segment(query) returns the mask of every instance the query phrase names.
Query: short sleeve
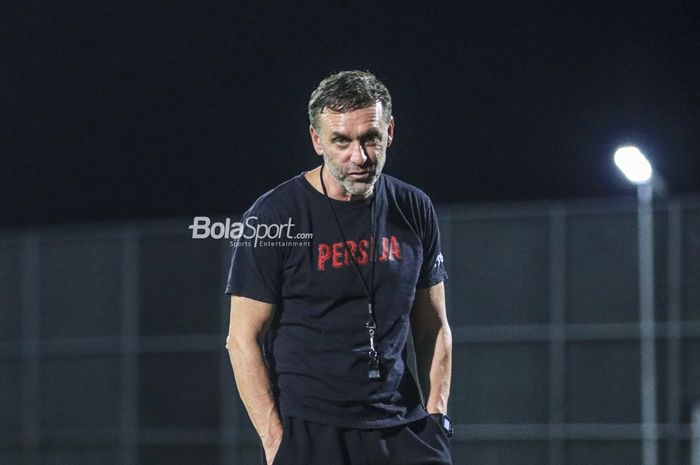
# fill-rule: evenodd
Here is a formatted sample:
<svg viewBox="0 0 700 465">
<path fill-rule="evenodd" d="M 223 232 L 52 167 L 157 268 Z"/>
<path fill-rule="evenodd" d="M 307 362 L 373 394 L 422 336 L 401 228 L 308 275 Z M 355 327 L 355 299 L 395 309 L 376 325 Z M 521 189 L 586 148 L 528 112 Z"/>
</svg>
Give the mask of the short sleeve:
<svg viewBox="0 0 700 465">
<path fill-rule="evenodd" d="M 423 249 L 423 261 L 418 281 L 416 287 L 421 288 L 430 287 L 447 279 L 447 275 L 444 265 L 444 261 L 441 248 L 439 228 L 436 214 L 432 203 L 427 197 L 421 212 L 422 234 L 421 238 Z"/>
<path fill-rule="evenodd" d="M 242 234 L 232 245 L 232 252 L 226 289 L 226 294 L 239 296 L 269 303 L 277 303 L 281 297 L 283 261 L 284 254 L 281 246 L 262 243 L 254 238 L 254 232 L 258 225 L 268 225 L 276 223 L 275 215 L 255 205 L 241 218 Z"/>
</svg>

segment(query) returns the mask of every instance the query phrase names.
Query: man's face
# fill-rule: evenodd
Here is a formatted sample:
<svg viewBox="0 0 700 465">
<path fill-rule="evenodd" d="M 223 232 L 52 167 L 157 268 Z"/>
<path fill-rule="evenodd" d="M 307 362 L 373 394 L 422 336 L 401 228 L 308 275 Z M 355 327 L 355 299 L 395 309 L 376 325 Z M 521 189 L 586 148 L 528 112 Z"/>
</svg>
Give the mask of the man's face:
<svg viewBox="0 0 700 465">
<path fill-rule="evenodd" d="M 352 198 L 365 198 L 372 194 L 374 186 L 384 166 L 386 159 L 386 148 L 392 143 L 394 124 L 393 117 L 387 125 L 380 102 L 371 106 L 342 113 L 326 109 L 319 116 L 319 129 L 310 128 L 311 136 L 316 152 L 324 157 L 325 167 L 346 196 Z"/>
</svg>

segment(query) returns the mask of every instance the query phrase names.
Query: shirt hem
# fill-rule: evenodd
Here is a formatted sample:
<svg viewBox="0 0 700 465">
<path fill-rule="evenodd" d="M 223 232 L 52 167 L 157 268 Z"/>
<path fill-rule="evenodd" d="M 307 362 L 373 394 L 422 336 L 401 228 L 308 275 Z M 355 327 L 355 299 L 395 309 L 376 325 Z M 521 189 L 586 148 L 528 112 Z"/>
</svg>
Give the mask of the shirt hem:
<svg viewBox="0 0 700 465">
<path fill-rule="evenodd" d="M 283 412 L 279 412 L 282 416 L 298 418 L 303 420 L 325 425 L 343 428 L 358 429 L 377 429 L 388 428 L 401 425 L 422 419 L 429 415 L 427 411 L 420 404 L 410 410 L 408 414 L 404 416 L 394 416 L 387 418 L 372 420 L 361 420 L 315 414 L 314 412 L 309 412 L 302 409 L 286 408 Z"/>
<path fill-rule="evenodd" d="M 250 299 L 259 301 L 271 304 L 277 304 L 280 300 L 264 295 L 246 292 L 241 292 L 231 287 L 227 287 L 225 293 L 227 295 L 249 298 Z"/>
<path fill-rule="evenodd" d="M 438 277 L 428 281 L 425 283 L 420 283 L 416 285 L 416 289 L 422 289 L 434 286 L 434 285 L 438 284 L 447 280 L 447 275 L 446 273 Z"/>
</svg>

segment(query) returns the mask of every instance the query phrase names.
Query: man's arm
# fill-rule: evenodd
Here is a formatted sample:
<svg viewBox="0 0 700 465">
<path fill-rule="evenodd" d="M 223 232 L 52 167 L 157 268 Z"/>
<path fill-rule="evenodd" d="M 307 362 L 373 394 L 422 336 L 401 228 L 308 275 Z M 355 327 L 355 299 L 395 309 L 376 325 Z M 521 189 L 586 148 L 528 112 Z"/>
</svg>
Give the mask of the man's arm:
<svg viewBox="0 0 700 465">
<path fill-rule="evenodd" d="M 426 408 L 429 413 L 441 413 L 446 414 L 451 380 L 452 341 L 451 331 L 447 319 L 446 312 L 444 283 L 439 283 L 427 288 L 417 289 L 411 316 L 411 323 L 417 362 L 418 376 L 423 387 L 428 392 Z"/>
<path fill-rule="evenodd" d="M 262 354 L 261 341 L 271 322 L 275 309 L 275 305 L 232 295 L 229 332 L 226 343 L 240 396 L 251 420 L 263 444 L 267 461 L 271 464 L 278 449 L 282 436 L 282 428 L 280 415 L 274 400 L 269 373 Z"/>
</svg>

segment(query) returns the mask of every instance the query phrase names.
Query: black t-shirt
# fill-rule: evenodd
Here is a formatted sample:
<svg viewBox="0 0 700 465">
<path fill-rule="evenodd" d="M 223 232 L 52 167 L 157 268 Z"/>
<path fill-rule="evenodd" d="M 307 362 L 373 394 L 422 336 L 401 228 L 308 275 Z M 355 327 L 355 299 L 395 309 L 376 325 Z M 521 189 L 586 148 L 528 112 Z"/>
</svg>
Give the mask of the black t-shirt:
<svg viewBox="0 0 700 465">
<path fill-rule="evenodd" d="M 388 427 L 418 419 L 426 415 L 414 380 L 407 369 L 405 348 L 410 324 L 410 313 L 416 290 L 437 284 L 446 278 L 441 251 L 437 219 L 430 198 L 420 190 L 383 173 L 375 185 L 374 198 L 346 202 L 330 199 L 342 228 L 342 235 L 334 218 L 328 198 L 311 186 L 302 173 L 261 196 L 241 219 L 251 233 L 255 226 L 265 238 L 242 239 L 234 246 L 226 293 L 275 304 L 277 308 L 272 326 L 264 343 L 264 351 L 281 414 L 339 427 L 356 428 Z M 377 330 L 375 340 L 384 375 L 380 381 L 368 379 L 369 350 L 367 293 L 352 262 L 354 256 L 368 287 L 373 287 Z M 373 286 L 371 282 L 372 256 L 376 256 Z"/>
</svg>

